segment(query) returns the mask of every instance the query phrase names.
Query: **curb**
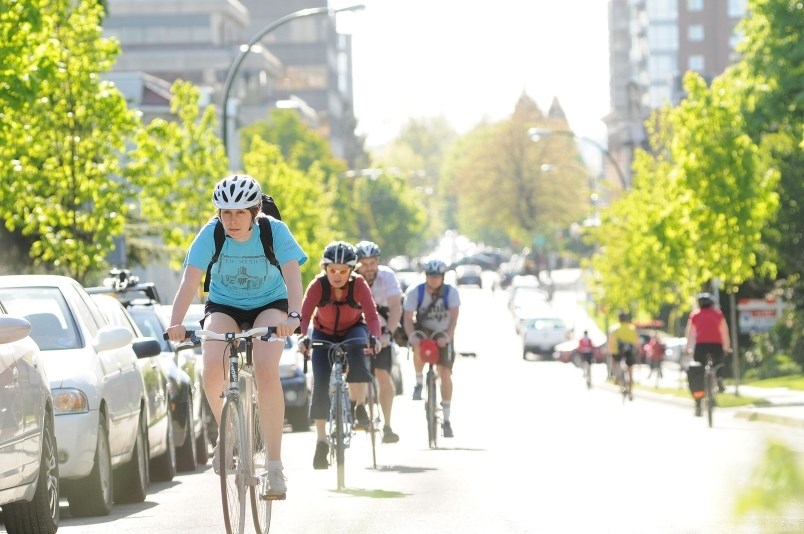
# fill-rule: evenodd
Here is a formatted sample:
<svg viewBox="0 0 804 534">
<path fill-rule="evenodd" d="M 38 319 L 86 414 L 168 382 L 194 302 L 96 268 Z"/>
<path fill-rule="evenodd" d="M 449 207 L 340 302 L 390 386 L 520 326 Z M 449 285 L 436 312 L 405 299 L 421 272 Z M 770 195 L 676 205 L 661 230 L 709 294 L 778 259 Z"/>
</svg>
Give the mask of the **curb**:
<svg viewBox="0 0 804 534">
<path fill-rule="evenodd" d="M 751 421 L 755 421 L 778 424 L 799 428 L 804 428 L 804 420 L 797 418 L 762 411 L 761 407 L 760 409 L 742 409 L 738 410 L 735 416 L 741 418 Z"/>
</svg>

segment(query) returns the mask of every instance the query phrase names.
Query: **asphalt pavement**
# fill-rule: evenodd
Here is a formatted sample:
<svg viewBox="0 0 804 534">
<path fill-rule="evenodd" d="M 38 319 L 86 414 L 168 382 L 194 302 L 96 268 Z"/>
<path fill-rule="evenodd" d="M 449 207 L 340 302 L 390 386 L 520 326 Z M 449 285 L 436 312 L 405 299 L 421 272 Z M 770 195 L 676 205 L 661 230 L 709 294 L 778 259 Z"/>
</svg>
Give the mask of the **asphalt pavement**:
<svg viewBox="0 0 804 534">
<path fill-rule="evenodd" d="M 740 396 L 764 399 L 765 403 L 731 408 L 717 408 L 721 410 L 733 411 L 737 417 L 746 419 L 795 427 L 804 428 L 804 392 L 782 387 L 770 388 L 742 385 L 738 387 L 726 384 L 726 392 L 734 394 L 736 389 Z M 640 387 L 634 389 L 634 397 L 686 406 L 692 411 L 694 406 L 692 398 L 654 391 L 657 387 L 661 389 L 678 389 L 689 392 L 684 373 L 676 362 L 663 362 L 663 377 L 657 381 L 656 374 L 649 378 L 649 369 L 647 365 L 636 365 L 634 372 L 634 380 Z M 619 393 L 619 389 L 610 382 L 602 383 L 598 382 L 597 386 Z"/>
</svg>

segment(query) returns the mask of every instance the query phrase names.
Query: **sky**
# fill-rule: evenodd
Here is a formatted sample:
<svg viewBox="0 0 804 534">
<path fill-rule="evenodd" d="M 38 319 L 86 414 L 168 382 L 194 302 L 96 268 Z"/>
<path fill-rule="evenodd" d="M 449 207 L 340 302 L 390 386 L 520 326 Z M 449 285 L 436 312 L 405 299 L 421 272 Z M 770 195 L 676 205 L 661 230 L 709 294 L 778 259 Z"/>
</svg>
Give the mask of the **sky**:
<svg viewBox="0 0 804 534">
<path fill-rule="evenodd" d="M 496 121 L 510 116 L 523 90 L 530 95 L 546 113 L 553 98 L 558 98 L 576 134 L 602 140 L 606 136 L 602 119 L 609 111 L 607 0 L 364 0 L 360 2 L 338 0 L 329 2 L 335 8 L 363 2 L 367 9 L 338 15 L 339 29 L 352 33 L 354 101 L 359 133 L 367 136 L 366 144 L 370 148 L 380 146 L 395 138 L 404 124 L 411 118 L 445 117 L 459 134 L 464 134 L 485 120 Z"/>
</svg>

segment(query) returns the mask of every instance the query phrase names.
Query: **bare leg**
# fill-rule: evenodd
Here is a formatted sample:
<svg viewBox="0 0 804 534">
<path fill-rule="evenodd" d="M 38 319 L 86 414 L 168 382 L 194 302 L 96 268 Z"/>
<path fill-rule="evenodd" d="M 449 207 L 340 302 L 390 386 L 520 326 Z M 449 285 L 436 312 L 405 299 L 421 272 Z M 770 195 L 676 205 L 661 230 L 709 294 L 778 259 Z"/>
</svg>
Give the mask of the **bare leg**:
<svg viewBox="0 0 804 534">
<path fill-rule="evenodd" d="M 383 414 L 383 419 L 386 426 L 391 426 L 391 414 L 393 402 L 395 394 L 395 388 L 393 380 L 389 372 L 384 369 L 375 369 L 376 378 L 379 386 L 379 400 Z"/>
</svg>

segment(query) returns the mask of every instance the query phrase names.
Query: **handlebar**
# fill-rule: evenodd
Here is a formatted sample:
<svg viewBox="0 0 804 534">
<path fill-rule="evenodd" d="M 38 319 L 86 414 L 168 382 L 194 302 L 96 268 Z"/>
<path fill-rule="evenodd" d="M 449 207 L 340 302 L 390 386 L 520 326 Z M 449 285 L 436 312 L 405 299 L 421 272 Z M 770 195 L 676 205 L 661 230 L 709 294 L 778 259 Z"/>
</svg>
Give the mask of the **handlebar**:
<svg viewBox="0 0 804 534">
<path fill-rule="evenodd" d="M 221 333 L 208 330 L 186 330 L 186 340 L 177 344 L 176 349 L 178 350 L 189 347 L 194 347 L 200 344 L 202 340 L 209 339 L 229 342 L 233 342 L 240 339 L 253 338 L 271 342 L 278 341 L 284 343 L 284 338 L 275 337 L 276 327 L 257 327 L 239 332 L 229 332 Z M 163 339 L 169 340 L 167 333 L 163 333 Z"/>
</svg>

